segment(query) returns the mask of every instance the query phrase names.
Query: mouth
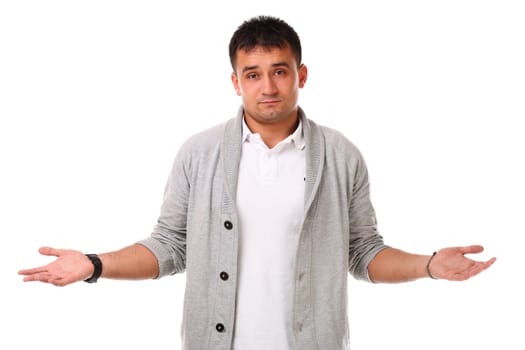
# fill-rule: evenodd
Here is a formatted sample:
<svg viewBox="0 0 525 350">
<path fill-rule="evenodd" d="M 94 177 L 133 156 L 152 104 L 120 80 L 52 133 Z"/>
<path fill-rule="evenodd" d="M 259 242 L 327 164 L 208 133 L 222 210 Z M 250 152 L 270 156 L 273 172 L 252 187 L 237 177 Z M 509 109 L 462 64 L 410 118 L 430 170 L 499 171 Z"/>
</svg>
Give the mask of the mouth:
<svg viewBox="0 0 525 350">
<path fill-rule="evenodd" d="M 259 104 L 269 106 L 269 105 L 273 105 L 277 104 L 282 101 L 276 99 L 266 99 L 268 100 L 263 100 L 259 101 Z"/>
</svg>

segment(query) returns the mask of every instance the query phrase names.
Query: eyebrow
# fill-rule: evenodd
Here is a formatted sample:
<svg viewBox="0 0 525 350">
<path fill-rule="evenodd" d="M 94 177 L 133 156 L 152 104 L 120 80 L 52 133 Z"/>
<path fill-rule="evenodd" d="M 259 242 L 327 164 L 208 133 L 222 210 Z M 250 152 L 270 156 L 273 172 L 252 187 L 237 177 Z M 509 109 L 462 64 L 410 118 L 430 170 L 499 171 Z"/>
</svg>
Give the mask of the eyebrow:
<svg viewBox="0 0 525 350">
<path fill-rule="evenodd" d="M 278 62 L 271 65 L 273 67 L 285 67 L 289 68 L 291 66 L 286 62 Z M 243 68 L 242 72 L 244 73 L 244 72 L 256 69 L 260 68 L 259 67 L 258 65 L 253 65 L 255 66 L 247 66 Z"/>
</svg>

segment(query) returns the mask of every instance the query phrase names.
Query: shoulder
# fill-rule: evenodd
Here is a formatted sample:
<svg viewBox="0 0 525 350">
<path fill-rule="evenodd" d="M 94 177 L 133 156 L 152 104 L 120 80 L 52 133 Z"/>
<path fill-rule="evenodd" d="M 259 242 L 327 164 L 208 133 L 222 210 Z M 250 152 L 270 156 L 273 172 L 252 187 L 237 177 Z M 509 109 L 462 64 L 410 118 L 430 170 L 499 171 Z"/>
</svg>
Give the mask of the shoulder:
<svg viewBox="0 0 525 350">
<path fill-rule="evenodd" d="M 317 130 L 324 137 L 325 148 L 327 152 L 336 152 L 340 154 L 349 155 L 353 155 L 361 157 L 361 153 L 358 147 L 341 131 L 328 126 L 317 124 L 309 119 L 312 128 Z"/>
<path fill-rule="evenodd" d="M 223 123 L 215 125 L 194 134 L 183 141 L 176 153 L 171 172 L 183 169 L 186 173 L 196 168 L 198 164 L 206 163 L 211 164 L 215 163 L 219 157 L 222 142 L 224 138 L 224 132 L 228 122 L 223 122 Z"/>
<path fill-rule="evenodd" d="M 220 146 L 224 136 L 224 131 L 228 123 L 229 122 L 223 122 L 223 123 L 212 126 L 199 132 L 194 134 L 186 139 L 183 143 L 180 149 L 181 152 L 189 152 L 191 153 L 196 152 L 200 153 L 200 152 L 212 149 Z"/>
<path fill-rule="evenodd" d="M 342 174 L 348 171 L 354 174 L 365 172 L 366 174 L 366 163 L 362 153 L 358 146 L 351 141 L 342 131 L 328 126 L 317 124 L 311 120 L 307 119 L 308 125 L 311 131 L 311 135 L 318 135 L 318 137 L 312 137 L 311 142 L 313 142 L 310 146 L 315 147 L 314 139 L 318 139 L 322 143 L 324 150 L 324 159 L 326 167 L 330 169 L 334 169 Z"/>
</svg>

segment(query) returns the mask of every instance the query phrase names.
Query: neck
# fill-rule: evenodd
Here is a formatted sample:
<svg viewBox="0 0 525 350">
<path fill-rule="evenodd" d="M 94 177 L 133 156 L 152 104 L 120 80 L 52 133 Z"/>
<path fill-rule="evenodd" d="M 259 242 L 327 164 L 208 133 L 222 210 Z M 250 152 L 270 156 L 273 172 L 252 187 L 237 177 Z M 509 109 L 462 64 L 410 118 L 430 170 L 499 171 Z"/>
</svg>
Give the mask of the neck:
<svg viewBox="0 0 525 350">
<path fill-rule="evenodd" d="M 262 140 L 270 149 L 277 145 L 281 141 L 293 133 L 297 127 L 299 122 L 299 118 L 297 113 L 295 113 L 286 119 L 277 123 L 262 123 L 256 120 L 252 117 L 245 115 L 244 116 L 246 123 L 251 132 L 260 134 Z"/>
</svg>

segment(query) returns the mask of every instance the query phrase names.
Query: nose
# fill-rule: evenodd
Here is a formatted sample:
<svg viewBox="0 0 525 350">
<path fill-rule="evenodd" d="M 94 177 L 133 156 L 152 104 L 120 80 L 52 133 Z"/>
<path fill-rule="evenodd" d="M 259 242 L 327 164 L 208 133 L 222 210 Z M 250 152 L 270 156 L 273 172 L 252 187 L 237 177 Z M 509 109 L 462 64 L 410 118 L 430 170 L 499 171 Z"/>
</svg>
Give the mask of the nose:
<svg viewBox="0 0 525 350">
<path fill-rule="evenodd" d="M 274 80 L 274 76 L 270 74 L 271 75 L 266 75 L 264 79 L 263 80 L 263 94 L 268 95 L 275 95 L 277 92 L 277 86 L 275 81 Z"/>
</svg>

